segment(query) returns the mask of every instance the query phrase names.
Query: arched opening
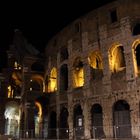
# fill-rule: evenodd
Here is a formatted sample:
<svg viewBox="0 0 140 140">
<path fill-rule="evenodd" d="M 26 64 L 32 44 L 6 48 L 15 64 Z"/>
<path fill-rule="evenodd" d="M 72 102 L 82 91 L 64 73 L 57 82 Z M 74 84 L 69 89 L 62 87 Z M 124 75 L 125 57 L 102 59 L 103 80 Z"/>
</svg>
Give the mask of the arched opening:
<svg viewBox="0 0 140 140">
<path fill-rule="evenodd" d="M 37 75 L 33 75 L 30 80 L 30 85 L 29 90 L 32 91 L 37 91 L 41 92 L 45 91 L 44 81 L 42 75 L 41 75 L 35 74 Z"/>
<path fill-rule="evenodd" d="M 20 118 L 20 114 L 19 105 L 15 102 L 11 102 L 7 103 L 5 110 L 5 114 L 4 112 L 6 122 L 5 123 L 5 133 L 6 135 L 10 135 L 14 137 L 18 137 L 19 135 L 19 128 Z"/>
<path fill-rule="evenodd" d="M 76 105 L 74 108 L 74 124 L 73 122 L 75 130 L 75 134 L 77 138 L 82 138 L 84 135 L 84 127 L 83 116 L 83 112 L 81 108 L 81 105 Z"/>
<path fill-rule="evenodd" d="M 34 113 L 35 128 L 35 137 L 40 137 L 42 133 L 42 106 L 40 102 L 36 101 L 35 104 L 35 113 L 34 111 L 35 115 Z"/>
<path fill-rule="evenodd" d="M 50 73 L 50 77 L 47 79 L 49 80 L 48 83 L 48 92 L 55 92 L 57 89 L 57 70 L 54 66 L 54 69 L 53 67 Z"/>
<path fill-rule="evenodd" d="M 63 62 L 63 61 L 68 59 L 68 51 L 66 47 L 67 46 L 63 47 L 62 47 L 60 51 L 60 61 Z"/>
<path fill-rule="evenodd" d="M 139 35 L 140 33 L 140 23 L 138 23 L 134 26 L 133 31 L 133 35 Z"/>
<path fill-rule="evenodd" d="M 126 66 L 125 67 L 125 62 L 124 51 L 123 46 L 119 45 L 113 45 L 113 46 L 110 50 L 110 54 L 109 58 L 110 66 L 111 70 L 113 73 L 123 71 L 124 70 Z"/>
<path fill-rule="evenodd" d="M 101 138 L 105 137 L 103 129 L 103 118 L 102 107 L 98 104 L 94 104 L 92 107 L 91 111 L 91 115 L 92 121 L 91 120 L 92 124 L 92 131 L 91 135 L 92 133 L 92 138 L 95 138 L 93 139 L 97 138 Z"/>
<path fill-rule="evenodd" d="M 61 67 L 60 72 L 60 91 L 67 91 L 68 87 L 68 69 L 66 64 L 65 64 Z"/>
<path fill-rule="evenodd" d="M 35 117 L 34 115 L 35 121 L 35 131 L 36 137 L 39 136 L 41 138 L 45 137 L 46 139 L 48 135 L 48 124 L 49 126 L 48 121 L 48 112 L 49 104 L 49 100 L 48 96 L 47 96 L 44 94 L 42 95 L 37 98 L 36 97 L 35 106 Z"/>
<path fill-rule="evenodd" d="M 22 75 L 21 70 L 14 70 L 14 71 L 11 76 L 11 79 L 9 80 L 10 82 L 10 84 L 8 88 L 8 98 L 15 98 L 20 97 L 21 93 L 22 81 Z"/>
<path fill-rule="evenodd" d="M 134 60 L 136 63 L 135 62 L 136 66 L 135 67 L 137 75 L 140 76 L 140 43 L 135 47 L 134 54 L 135 52 L 134 56 L 135 54 L 135 59 Z"/>
<path fill-rule="evenodd" d="M 95 51 L 95 52 L 90 53 L 88 59 L 89 64 L 91 68 L 91 77 L 92 75 L 91 79 L 93 79 L 102 78 L 103 74 L 103 63 L 101 53 L 99 51 Z"/>
<path fill-rule="evenodd" d="M 61 110 L 60 117 L 60 134 L 59 132 L 60 136 L 60 139 L 67 138 L 68 138 L 69 131 L 68 130 L 68 112 L 67 108 L 63 107 Z"/>
<path fill-rule="evenodd" d="M 116 102 L 113 107 L 113 119 L 114 133 L 114 137 L 117 138 L 131 138 L 132 134 L 131 136 L 131 127 L 130 112 L 130 108 L 128 103 L 124 100 L 120 100 Z"/>
<path fill-rule="evenodd" d="M 48 138 L 51 138 L 52 140 L 52 138 L 55 139 L 56 139 L 56 129 L 57 125 L 56 116 L 56 112 L 52 111 L 50 115 L 50 117 L 49 122 L 50 120 L 48 134 Z"/>
<path fill-rule="evenodd" d="M 84 75 L 83 62 L 79 59 L 81 58 L 76 58 L 73 65 L 73 82 L 74 88 L 82 87 L 84 84 Z"/>
<path fill-rule="evenodd" d="M 41 91 L 42 88 L 41 87 L 39 83 L 37 83 L 39 82 L 35 80 L 31 80 L 30 83 L 30 89 L 28 90 L 33 91 Z"/>
</svg>

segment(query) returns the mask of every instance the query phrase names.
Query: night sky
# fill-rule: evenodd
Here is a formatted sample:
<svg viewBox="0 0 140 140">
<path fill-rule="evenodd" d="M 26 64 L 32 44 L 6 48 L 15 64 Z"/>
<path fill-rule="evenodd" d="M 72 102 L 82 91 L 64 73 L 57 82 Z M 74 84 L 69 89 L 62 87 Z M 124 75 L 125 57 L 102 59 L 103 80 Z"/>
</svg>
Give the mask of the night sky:
<svg viewBox="0 0 140 140">
<path fill-rule="evenodd" d="M 37 2 L 33 1 L 32 2 L 20 1 L 13 3 L 13 1 L 0 5 L 3 7 L 1 19 L 1 24 L 0 28 L 1 28 L 0 32 L 1 36 L 0 59 L 0 68 L 1 66 L 6 64 L 3 64 L 5 57 L 4 53 L 8 48 L 12 41 L 12 38 L 14 33 L 14 29 L 18 29 L 22 31 L 24 36 L 26 37 L 28 41 L 34 45 L 39 51 L 43 52 L 43 51 L 48 40 L 59 31 L 68 24 L 77 18 L 85 14 L 98 7 L 115 0 L 85 0 L 81 1 L 73 0 L 64 0 L 66 1 L 54 0 L 47 1 L 42 2 L 38 0 Z"/>
</svg>

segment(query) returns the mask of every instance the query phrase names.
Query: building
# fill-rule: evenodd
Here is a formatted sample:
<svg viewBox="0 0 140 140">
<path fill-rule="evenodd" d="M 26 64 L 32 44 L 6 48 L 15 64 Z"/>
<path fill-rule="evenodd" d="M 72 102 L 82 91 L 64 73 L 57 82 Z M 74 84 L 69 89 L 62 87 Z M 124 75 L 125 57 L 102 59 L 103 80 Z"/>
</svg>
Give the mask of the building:
<svg viewBox="0 0 140 140">
<path fill-rule="evenodd" d="M 0 123 L 5 123 L 5 131 L 1 129 L 1 133 L 4 132 L 8 134 L 14 135 L 13 133 L 17 132 L 16 136 L 25 137 L 46 137 L 52 139 L 58 138 L 62 139 L 66 138 L 71 140 L 76 139 L 82 139 L 87 140 L 91 139 L 112 138 L 140 138 L 140 68 L 140 15 L 139 11 L 140 7 L 140 0 L 117 0 L 93 11 L 74 21 L 51 39 L 46 46 L 45 57 L 41 57 L 35 49 L 23 38 L 18 30 L 14 46 L 8 52 L 9 67 L 15 66 L 7 73 L 7 77 L 10 77 L 7 84 L 15 84 L 8 87 L 7 94 L 4 104 L 5 108 L 1 109 L 3 112 L 5 119 Z M 6 117 L 6 113 L 8 114 L 7 108 L 12 106 L 16 109 L 12 113 L 15 116 L 11 118 Z"/>
</svg>

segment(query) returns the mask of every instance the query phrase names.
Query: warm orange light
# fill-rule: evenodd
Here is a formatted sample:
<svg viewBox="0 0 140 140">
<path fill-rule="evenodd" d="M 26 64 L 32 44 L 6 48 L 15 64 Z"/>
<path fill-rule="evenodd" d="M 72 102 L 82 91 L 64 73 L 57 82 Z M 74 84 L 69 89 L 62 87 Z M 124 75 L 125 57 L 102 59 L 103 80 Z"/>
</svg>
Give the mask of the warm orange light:
<svg viewBox="0 0 140 140">
<path fill-rule="evenodd" d="M 49 80 L 48 85 L 48 92 L 53 92 L 57 90 L 57 72 L 56 68 L 53 68 L 51 71 Z"/>
<path fill-rule="evenodd" d="M 88 60 L 90 66 L 95 69 L 103 69 L 102 57 L 100 52 L 98 51 L 94 51 L 96 52 L 93 52 L 89 55 Z"/>
<path fill-rule="evenodd" d="M 39 119 L 42 115 L 42 107 L 40 103 L 39 102 L 35 102 L 35 104 L 37 107 L 39 111 L 38 112 Z"/>
<path fill-rule="evenodd" d="M 79 69 L 76 68 L 73 72 L 73 77 L 74 87 L 82 87 L 84 84 L 84 72 L 83 68 L 79 68 Z"/>
<path fill-rule="evenodd" d="M 109 51 L 109 62 L 110 68 L 112 72 L 117 72 L 122 71 L 125 67 L 125 62 L 124 57 L 123 48 L 121 44 L 116 44 L 114 45 L 113 45 Z"/>
<path fill-rule="evenodd" d="M 132 52 L 133 62 L 134 66 L 135 76 L 137 77 L 139 74 L 140 73 L 137 65 L 136 54 L 135 50 L 136 50 L 137 47 L 140 43 L 140 39 L 138 39 L 134 41 L 132 45 L 132 49 L 133 47 Z"/>
<path fill-rule="evenodd" d="M 13 91 L 10 85 L 8 87 L 8 98 L 13 98 Z"/>
</svg>

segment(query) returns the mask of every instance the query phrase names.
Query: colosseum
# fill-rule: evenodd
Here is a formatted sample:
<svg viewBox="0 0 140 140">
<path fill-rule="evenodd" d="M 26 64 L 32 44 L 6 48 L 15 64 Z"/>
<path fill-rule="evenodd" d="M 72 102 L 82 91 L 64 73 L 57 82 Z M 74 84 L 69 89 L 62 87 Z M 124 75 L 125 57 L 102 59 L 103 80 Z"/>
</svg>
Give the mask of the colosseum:
<svg viewBox="0 0 140 140">
<path fill-rule="evenodd" d="M 101 140 L 126 139 L 124 140 L 140 139 L 140 11 L 140 0 L 116 0 L 108 4 L 98 8 L 83 16 L 77 19 L 68 25 L 58 33 L 47 43 L 44 55 L 39 54 L 37 50 L 27 41 L 20 31 L 15 31 L 15 35 L 12 44 L 7 52 L 8 56 L 8 68 L 6 68 L 0 76 L 1 85 L 0 110 L 0 133 L 2 134 L 14 136 L 14 137 L 27 139 L 29 138 L 48 139 L 91 140 Z"/>
</svg>

